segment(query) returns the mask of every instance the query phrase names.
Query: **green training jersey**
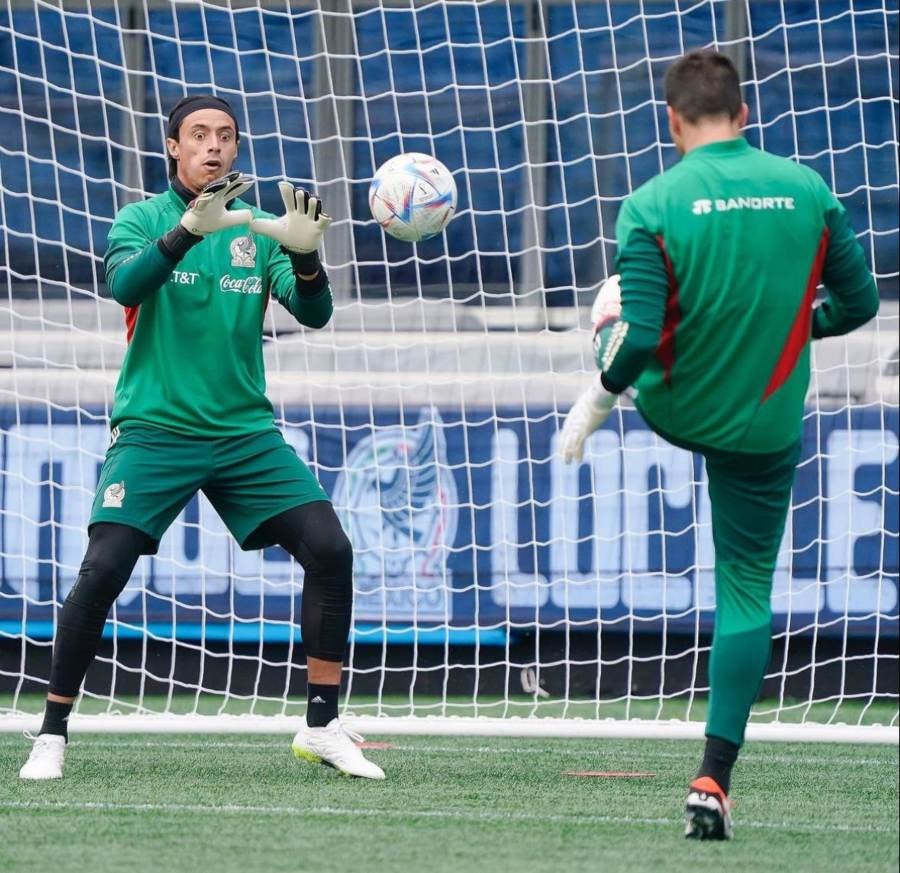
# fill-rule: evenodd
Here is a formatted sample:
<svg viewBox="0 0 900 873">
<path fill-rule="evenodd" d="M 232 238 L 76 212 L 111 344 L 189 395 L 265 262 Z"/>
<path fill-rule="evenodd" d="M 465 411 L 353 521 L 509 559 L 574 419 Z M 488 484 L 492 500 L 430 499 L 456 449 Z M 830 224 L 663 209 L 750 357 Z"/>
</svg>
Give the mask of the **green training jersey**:
<svg viewBox="0 0 900 873">
<path fill-rule="evenodd" d="M 177 225 L 187 205 L 171 187 L 164 193 L 121 209 L 110 228 L 105 264 L 107 282 L 114 298 L 124 305 L 128 345 L 116 389 L 111 424 L 114 428 L 133 420 L 191 436 L 212 437 L 234 436 L 274 428 L 273 407 L 266 396 L 262 341 L 263 320 L 270 295 L 285 305 L 300 323 L 321 328 L 332 314 L 331 291 L 326 281 L 312 296 L 300 295 L 290 261 L 271 238 L 251 233 L 247 226 L 225 229 L 208 235 L 175 263 L 160 251 L 155 241 Z M 271 216 L 236 199 L 233 208 L 251 208 L 254 216 Z"/>
<path fill-rule="evenodd" d="M 780 450 L 799 439 L 810 371 L 809 338 L 844 333 L 871 318 L 878 308 L 877 289 L 843 207 L 815 171 L 756 149 L 740 138 L 694 148 L 675 166 L 637 189 L 624 203 L 617 222 L 617 269 L 621 276 L 622 316 L 600 361 L 605 383 L 618 390 L 632 383 L 637 389 L 636 405 L 652 427 L 677 442 L 739 452 L 760 453 Z M 819 280 L 824 280 L 829 299 L 812 313 Z"/>
</svg>

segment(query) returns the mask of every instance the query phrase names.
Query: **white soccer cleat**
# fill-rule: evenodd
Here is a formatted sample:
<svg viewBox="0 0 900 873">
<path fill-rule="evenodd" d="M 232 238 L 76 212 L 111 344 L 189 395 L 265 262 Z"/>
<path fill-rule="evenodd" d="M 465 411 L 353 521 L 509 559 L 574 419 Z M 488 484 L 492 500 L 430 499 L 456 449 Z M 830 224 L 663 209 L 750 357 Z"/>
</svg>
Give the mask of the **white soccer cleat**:
<svg viewBox="0 0 900 873">
<path fill-rule="evenodd" d="M 346 775 L 378 780 L 386 778 L 383 770 L 371 761 L 367 760 L 355 743 L 363 741 L 362 737 L 348 730 L 335 717 L 326 727 L 311 727 L 304 725 L 294 737 L 291 747 L 296 758 L 330 766 Z"/>
<path fill-rule="evenodd" d="M 29 780 L 40 780 L 59 779 L 63 777 L 63 769 L 66 741 L 65 737 L 58 735 L 42 733 L 36 737 L 26 734 L 30 739 L 34 739 L 34 743 L 28 759 L 19 772 L 19 778 Z"/>
</svg>

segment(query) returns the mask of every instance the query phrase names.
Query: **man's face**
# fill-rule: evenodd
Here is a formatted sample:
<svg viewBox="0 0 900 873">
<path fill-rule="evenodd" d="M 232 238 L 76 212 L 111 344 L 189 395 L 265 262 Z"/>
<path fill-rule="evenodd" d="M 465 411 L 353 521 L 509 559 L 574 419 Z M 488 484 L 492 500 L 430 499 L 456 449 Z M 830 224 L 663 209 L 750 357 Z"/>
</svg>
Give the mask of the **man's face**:
<svg viewBox="0 0 900 873">
<path fill-rule="evenodd" d="M 169 155 L 176 160 L 177 176 L 186 187 L 197 193 L 209 182 L 230 172 L 237 155 L 238 145 L 234 123 L 228 114 L 219 109 L 205 108 L 189 114 L 182 121 L 178 131 L 178 139 L 168 138 L 166 142 Z"/>
</svg>

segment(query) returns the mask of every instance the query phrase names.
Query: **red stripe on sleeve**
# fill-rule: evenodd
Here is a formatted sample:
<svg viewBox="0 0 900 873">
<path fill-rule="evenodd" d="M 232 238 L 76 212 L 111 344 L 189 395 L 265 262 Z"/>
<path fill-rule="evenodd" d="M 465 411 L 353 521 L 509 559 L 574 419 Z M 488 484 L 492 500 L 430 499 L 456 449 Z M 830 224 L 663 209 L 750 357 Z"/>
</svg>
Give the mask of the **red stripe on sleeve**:
<svg viewBox="0 0 900 873">
<path fill-rule="evenodd" d="M 664 259 L 668 280 L 668 293 L 661 337 L 656 352 L 656 357 L 664 369 L 664 380 L 667 385 L 671 385 L 671 372 L 676 358 L 675 339 L 675 333 L 680 323 L 681 315 L 679 296 L 680 292 L 673 265 L 667 251 L 663 237 L 659 234 L 656 238 Z"/>
<path fill-rule="evenodd" d="M 140 306 L 134 307 L 125 307 L 126 338 L 127 344 L 131 341 L 136 325 Z"/>
<path fill-rule="evenodd" d="M 786 382 L 792 373 L 802 352 L 811 336 L 811 322 L 816 289 L 820 281 L 829 242 L 829 231 L 827 227 L 822 232 L 814 261 L 810 270 L 804 294 L 785 343 L 776 363 L 762 399 L 764 401 Z"/>
</svg>

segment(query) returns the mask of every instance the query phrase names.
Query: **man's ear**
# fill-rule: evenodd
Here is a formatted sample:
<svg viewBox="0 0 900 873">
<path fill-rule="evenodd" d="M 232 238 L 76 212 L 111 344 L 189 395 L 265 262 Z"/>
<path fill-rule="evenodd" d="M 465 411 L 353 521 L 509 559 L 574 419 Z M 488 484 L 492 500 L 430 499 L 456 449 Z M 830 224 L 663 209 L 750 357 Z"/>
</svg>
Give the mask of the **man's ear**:
<svg viewBox="0 0 900 873">
<path fill-rule="evenodd" d="M 749 116 L 749 108 L 746 103 L 742 102 L 740 111 L 738 117 L 738 126 L 740 130 L 746 127 Z"/>
<path fill-rule="evenodd" d="M 170 137 L 166 139 L 166 145 L 168 157 L 172 158 L 174 160 L 178 160 L 178 141 L 175 139 Z"/>
<path fill-rule="evenodd" d="M 681 121 L 679 115 L 674 111 L 672 107 L 667 105 L 666 110 L 670 132 L 674 140 L 681 136 Z"/>
</svg>

